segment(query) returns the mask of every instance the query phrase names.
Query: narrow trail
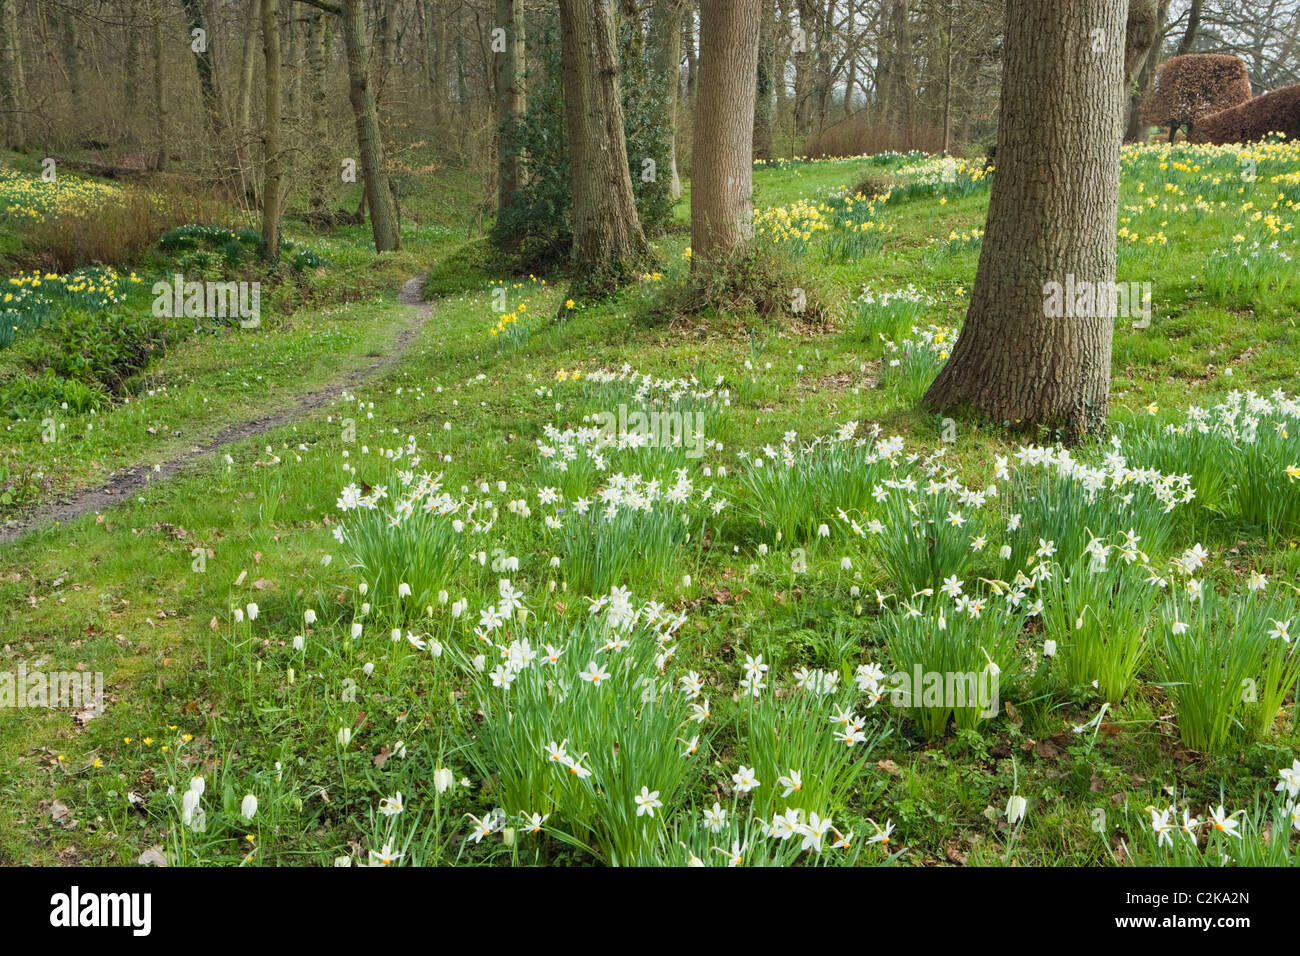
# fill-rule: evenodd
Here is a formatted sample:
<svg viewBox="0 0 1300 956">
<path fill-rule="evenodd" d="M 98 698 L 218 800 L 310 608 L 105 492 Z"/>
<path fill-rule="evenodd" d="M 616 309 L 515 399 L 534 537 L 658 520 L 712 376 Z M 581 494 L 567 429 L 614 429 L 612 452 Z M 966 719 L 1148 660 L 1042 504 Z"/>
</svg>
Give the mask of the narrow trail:
<svg viewBox="0 0 1300 956">
<path fill-rule="evenodd" d="M 105 485 L 75 490 L 63 500 L 46 504 L 16 516 L 0 528 L 0 544 L 14 541 L 37 527 L 52 521 L 66 522 L 113 505 L 153 483 L 172 477 L 193 461 L 218 452 L 227 447 L 292 422 L 306 413 L 323 407 L 343 390 L 356 386 L 395 365 L 402 357 L 433 312 L 433 303 L 422 300 L 421 291 L 425 276 L 420 275 L 404 282 L 397 301 L 413 310 L 412 318 L 397 334 L 387 354 L 332 381 L 323 387 L 300 396 L 292 406 L 275 413 L 228 426 L 206 443 L 162 463 L 156 472 L 151 465 L 139 464 L 112 474 Z"/>
</svg>

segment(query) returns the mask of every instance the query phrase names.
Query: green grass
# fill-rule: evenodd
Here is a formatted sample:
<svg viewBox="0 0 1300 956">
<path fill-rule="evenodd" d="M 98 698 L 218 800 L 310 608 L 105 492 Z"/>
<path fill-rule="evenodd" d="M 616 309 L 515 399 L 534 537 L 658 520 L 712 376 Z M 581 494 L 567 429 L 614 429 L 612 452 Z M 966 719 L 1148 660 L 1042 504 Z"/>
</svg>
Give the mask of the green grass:
<svg viewBox="0 0 1300 956">
<path fill-rule="evenodd" d="M 424 184 L 402 254 L 375 258 L 360 227 L 322 237 L 291 233 L 332 264 L 319 300 L 253 331 L 189 338 L 149 368 L 143 393 L 88 416 L 57 411 L 58 440 L 42 444 L 39 420 L 6 423 L 0 467 L 40 476 L 27 502 L 43 502 L 128 464 L 155 464 L 235 422 L 274 410 L 386 349 L 408 316 L 391 294 L 400 280 L 426 270 L 440 304 L 399 365 L 325 408 L 192 466 L 105 512 L 37 530 L 0 550 L 0 597 L 7 611 L 0 668 L 103 671 L 108 710 L 83 724 L 64 711 L 0 710 L 0 862 L 128 864 L 153 845 L 192 863 L 325 864 L 394 843 L 406 862 L 583 863 L 731 847 L 732 834 L 704 835 L 695 822 L 718 798 L 734 819 L 749 804 L 731 785 L 736 766 L 779 760 L 753 740 L 746 696 L 732 702 L 748 656 L 760 655 L 783 686 L 798 667 L 840 672 L 845 687 L 863 662 L 888 663 L 888 636 L 875 595 L 896 591 L 876 553 L 827 512 L 831 536 L 782 541 L 743 520 L 738 451 L 756 452 L 793 429 L 804 442 L 854 420 L 906 438 L 908 451 L 947 447 L 944 459 L 972 489 L 994 480 L 995 460 L 1018 447 L 1002 430 L 961 420 L 946 444 L 942 419 L 916 408 L 916 385 L 890 368 L 883 343 L 865 340 L 849 316 L 821 334 L 750 317 L 718 317 L 725 334 L 648 320 L 660 284 L 646 281 L 601 302 L 580 302 L 558 323 L 563 281 L 527 290 L 528 339 L 508 349 L 492 338 L 494 265 L 471 234 L 477 185 L 466 173 L 444 171 Z M 672 783 L 671 803 L 690 812 L 651 822 L 628 814 L 594 827 L 599 802 L 565 799 L 555 805 L 586 822 L 571 831 L 466 842 L 471 826 L 519 790 L 520 771 L 496 779 L 489 770 L 507 749 L 497 735 L 490 754 L 475 746 L 474 695 L 499 693 L 466 662 L 481 650 L 469 630 L 506 576 L 524 591 L 539 628 L 567 632 L 587 620 L 586 604 L 549 560 L 563 540 L 541 525 L 537 488 L 561 484 L 536 452 L 546 423 L 571 428 L 608 400 L 569 376 L 624 365 L 663 378 L 724 379 L 731 403 L 708 406 L 705 433 L 724 442 L 690 465 L 693 481 L 733 500 L 704 534 L 669 554 L 669 572 L 627 579 L 636 605 L 654 599 L 685 615 L 670 673 L 700 672 L 712 710 L 690 773 Z M 1075 734 L 1102 706 L 1095 692 L 1025 681 L 1015 689 L 1016 711 L 933 741 L 887 702 L 862 713 L 873 744 L 833 796 L 836 829 L 856 831 L 855 862 L 882 862 L 890 854 L 860 842 L 891 819 L 902 864 L 944 862 L 953 848 L 974 864 L 1103 864 L 1134 831 L 1119 808 L 1164 804 L 1170 786 L 1203 817 L 1206 803 L 1248 807 L 1297 753 L 1294 697 L 1273 734 L 1212 755 L 1186 751 L 1154 665 L 1142 664 L 1134 688 L 1107 710 L 1099 729 Z M 1238 300 L 1215 305 L 1199 276 L 1250 214 L 1165 210 L 1124 214 L 1142 236 L 1164 231 L 1167 250 L 1121 260 L 1120 278 L 1151 282 L 1156 309 L 1151 329 L 1116 326 L 1113 401 L 1117 420 L 1217 402 L 1232 389 L 1294 390 L 1300 370 L 1300 289 L 1270 290 L 1258 276 Z M 343 486 L 385 482 L 381 449 L 402 447 L 410 435 L 454 497 L 493 499 L 500 517 L 446 589 L 470 609 L 453 620 L 449 603 L 397 613 L 360 585 L 333 533 Z M 948 234 L 982 227 L 987 192 L 952 197 L 922 196 L 883 205 L 879 218 L 893 228 L 880 251 L 854 261 L 827 261 L 818 241 L 798 261 L 845 305 L 862 290 L 919 287 L 932 296 L 917 325 L 960 326 L 979 250 L 948 248 Z M 1213 551 L 1204 586 L 1236 587 L 1249 569 L 1265 571 L 1274 588 L 1300 583 L 1298 542 L 1226 520 L 1189 516 L 1173 523 L 1159 563 L 1200 541 Z M 824 198 L 876 167 L 861 159 L 755 171 L 759 208 Z M 1121 204 L 1135 207 L 1164 176 L 1158 155 L 1140 156 L 1126 173 Z M 180 824 L 180 799 L 194 775 L 206 777 L 206 833 Z M 682 279 L 686 234 L 657 242 L 666 285 Z M 1014 842 L 1002 812 L 1014 783 L 1030 811 Z M 634 741 L 652 749 L 680 744 L 657 716 Z M 396 818 L 378 816 L 378 802 L 401 790 L 408 808 Z M 407 643 L 407 629 L 446 647 L 440 658 Z M 250 791 L 260 797 L 257 817 L 242 822 L 237 804 Z M 1257 201 L 1264 201 L 1276 162 L 1261 162 Z M 638 470 L 636 454 L 619 451 L 612 472 Z M 765 763 L 757 795 L 777 807 Z M 69 807 L 75 828 L 53 818 L 53 799 Z M 513 499 L 528 498 L 531 520 L 506 511 Z M 433 786 L 438 768 L 471 785 Z M 642 781 L 619 776 L 618 793 L 639 793 Z M 1099 808 L 1109 814 L 1104 838 L 1091 828 Z M 492 567 L 507 556 L 520 559 L 517 573 Z M 555 808 L 506 806 L 510 814 Z M 598 745 L 571 739 L 575 753 Z"/>
</svg>

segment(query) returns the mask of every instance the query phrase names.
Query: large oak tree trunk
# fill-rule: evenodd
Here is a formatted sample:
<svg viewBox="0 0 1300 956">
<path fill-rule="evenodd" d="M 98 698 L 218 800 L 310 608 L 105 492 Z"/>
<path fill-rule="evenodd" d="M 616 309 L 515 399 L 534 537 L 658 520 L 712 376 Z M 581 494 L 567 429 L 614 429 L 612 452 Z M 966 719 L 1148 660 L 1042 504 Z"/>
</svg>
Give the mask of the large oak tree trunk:
<svg viewBox="0 0 1300 956">
<path fill-rule="evenodd" d="M 636 210 L 627 157 L 613 19 L 607 0 L 560 0 L 564 93 L 569 149 L 573 230 L 573 267 L 581 282 L 597 292 L 633 277 L 649 257 L 649 249 Z"/>
<path fill-rule="evenodd" d="M 701 8 L 701 52 L 695 132 L 691 203 L 692 211 L 692 269 L 724 259 L 752 233 L 752 147 L 758 59 L 760 0 L 733 0 L 727 3 L 702 3 Z"/>
<path fill-rule="evenodd" d="M 1068 439 L 1102 428 L 1107 413 L 1114 318 L 1104 315 L 1057 319 L 1044 314 L 1047 283 L 1114 281 L 1127 0 L 1008 0 L 996 170 L 977 275 L 965 325 L 949 360 L 924 397 L 930 408 L 945 409 L 965 403 L 995 422 L 1060 427 Z"/>
</svg>

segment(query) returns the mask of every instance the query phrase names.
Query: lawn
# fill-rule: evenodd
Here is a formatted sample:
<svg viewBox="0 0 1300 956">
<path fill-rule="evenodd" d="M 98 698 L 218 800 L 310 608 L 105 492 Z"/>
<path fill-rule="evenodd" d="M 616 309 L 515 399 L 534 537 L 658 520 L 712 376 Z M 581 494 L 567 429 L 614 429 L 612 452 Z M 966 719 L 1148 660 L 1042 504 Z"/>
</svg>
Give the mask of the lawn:
<svg viewBox="0 0 1300 956">
<path fill-rule="evenodd" d="M 1300 635 L 1300 283 L 1297 279 L 1300 144 L 1243 147 L 1138 146 L 1124 151 L 1118 281 L 1150 285 L 1150 315 L 1116 319 L 1110 434 L 1067 451 L 1050 435 L 929 414 L 919 402 L 959 331 L 975 274 L 991 175 L 982 165 L 915 155 L 782 163 L 755 169 L 757 237 L 803 277 L 782 320 L 735 311 L 671 314 L 690 273 L 688 231 L 656 237 L 657 270 L 605 301 L 571 299 L 563 276 L 495 275 L 472 212 L 477 184 L 453 170 L 424 174 L 401 254 L 374 257 L 361 230 L 289 233 L 326 262 L 319 275 L 282 279 L 300 290 L 257 329 L 185 334 L 146 367 L 127 395 L 103 394 L 81 411 L 54 401 L 9 415 L 0 454 L 5 516 L 19 516 L 126 468 L 159 466 L 232 424 L 276 411 L 386 352 L 414 312 L 395 298 L 402 280 L 426 272 L 433 311 L 397 363 L 288 423 L 199 459 L 120 503 L 0 544 L 3 670 L 103 673 L 104 712 L 4 708 L 0 722 L 0 863 L 134 863 L 150 849 L 179 864 L 686 864 L 1102 865 L 1300 862 L 1296 632 Z M 59 333 L 53 313 L 0 353 L 0 390 L 13 388 L 40 337 Z M 125 307 L 142 313 L 173 263 L 155 258 Z M 908 674 L 968 675 L 970 695 L 956 704 Z M 799 310 L 804 297 L 826 309 L 817 321 Z"/>
</svg>

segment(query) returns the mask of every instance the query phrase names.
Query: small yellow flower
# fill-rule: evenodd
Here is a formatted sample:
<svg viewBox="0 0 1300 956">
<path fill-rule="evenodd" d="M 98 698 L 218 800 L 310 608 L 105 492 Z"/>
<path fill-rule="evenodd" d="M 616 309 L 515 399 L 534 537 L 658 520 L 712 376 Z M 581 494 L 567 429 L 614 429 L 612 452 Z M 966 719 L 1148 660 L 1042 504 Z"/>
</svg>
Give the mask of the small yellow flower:
<svg viewBox="0 0 1300 956">
<path fill-rule="evenodd" d="M 574 308 L 575 304 L 574 300 L 570 298 L 566 300 L 565 304 L 565 308 L 570 310 Z"/>
</svg>

